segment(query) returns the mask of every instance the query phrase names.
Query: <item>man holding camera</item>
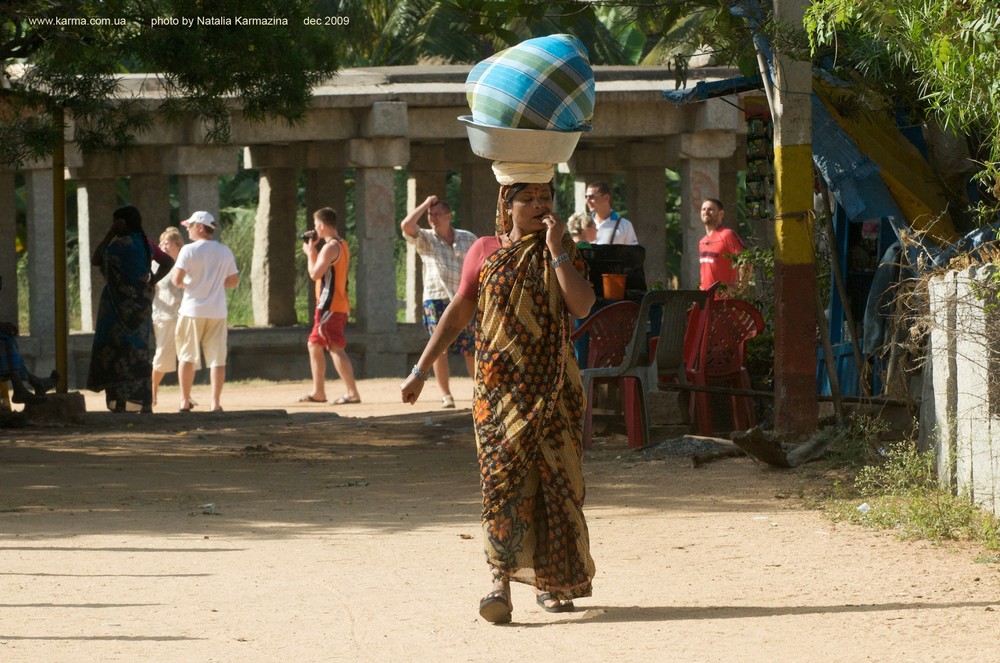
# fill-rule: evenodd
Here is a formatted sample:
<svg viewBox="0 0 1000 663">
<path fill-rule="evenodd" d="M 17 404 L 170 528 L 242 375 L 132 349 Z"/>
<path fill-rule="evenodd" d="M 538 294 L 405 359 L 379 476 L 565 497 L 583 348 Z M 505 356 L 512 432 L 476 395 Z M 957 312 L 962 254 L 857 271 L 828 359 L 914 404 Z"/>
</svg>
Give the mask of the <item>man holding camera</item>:
<svg viewBox="0 0 1000 663">
<path fill-rule="evenodd" d="M 225 377 L 227 353 L 227 300 L 225 290 L 238 286 L 239 276 L 235 259 L 230 249 L 215 239 L 216 221 L 211 213 L 204 211 L 198 211 L 180 223 L 185 227 L 192 242 L 181 248 L 171 275 L 171 282 L 183 291 L 175 333 L 175 338 L 178 363 L 178 380 L 181 391 L 180 412 L 189 412 L 192 408 L 191 392 L 196 366 L 200 365 L 202 353 L 210 369 L 211 399 L 210 412 L 221 412 L 220 400 Z"/>
<path fill-rule="evenodd" d="M 326 402 L 325 385 L 326 365 L 324 351 L 329 351 L 336 371 L 344 381 L 346 392 L 331 404 L 353 404 L 362 402 L 355 381 L 352 363 L 346 352 L 346 341 L 344 331 L 350 309 L 347 289 L 350 254 L 347 242 L 340 237 L 337 230 L 337 214 L 332 208 L 324 207 L 313 213 L 314 230 L 303 234 L 302 250 L 306 257 L 309 277 L 315 282 L 317 306 L 315 313 L 314 326 L 308 340 L 308 346 L 313 384 L 311 392 L 300 398 L 298 402 L 315 403 Z"/>
<path fill-rule="evenodd" d="M 450 205 L 432 194 L 404 218 L 400 226 L 404 239 L 415 247 L 422 260 L 424 325 L 428 333 L 432 334 L 442 314 L 458 289 L 464 257 L 477 238 L 473 233 L 453 227 Z M 434 362 L 433 369 L 442 397 L 442 408 L 455 408 L 455 402 L 450 390 L 449 353 L 442 353 Z M 450 348 L 450 353 L 463 355 L 470 376 L 474 375 L 475 330 L 473 322 L 460 333 Z M 430 229 L 420 229 L 416 222 L 426 212 Z"/>
</svg>

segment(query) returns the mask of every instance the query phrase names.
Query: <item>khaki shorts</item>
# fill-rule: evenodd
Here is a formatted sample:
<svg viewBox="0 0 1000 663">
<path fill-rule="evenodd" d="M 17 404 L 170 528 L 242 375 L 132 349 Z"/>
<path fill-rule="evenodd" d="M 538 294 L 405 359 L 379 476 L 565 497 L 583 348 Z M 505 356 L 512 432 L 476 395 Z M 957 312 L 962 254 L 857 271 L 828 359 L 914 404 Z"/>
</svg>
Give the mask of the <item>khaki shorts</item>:
<svg viewBox="0 0 1000 663">
<path fill-rule="evenodd" d="M 177 319 L 176 336 L 176 348 L 178 361 L 187 362 L 195 364 L 196 369 L 201 367 L 200 358 L 204 355 L 205 364 L 209 367 L 220 367 L 226 365 L 227 348 L 227 323 L 226 319 L 192 318 L 182 315 Z"/>
<path fill-rule="evenodd" d="M 156 346 L 155 352 L 152 362 L 152 370 L 162 373 L 168 373 L 175 372 L 177 367 L 177 358 L 175 337 L 177 320 L 172 318 L 167 320 L 158 320 L 153 323 Z"/>
</svg>

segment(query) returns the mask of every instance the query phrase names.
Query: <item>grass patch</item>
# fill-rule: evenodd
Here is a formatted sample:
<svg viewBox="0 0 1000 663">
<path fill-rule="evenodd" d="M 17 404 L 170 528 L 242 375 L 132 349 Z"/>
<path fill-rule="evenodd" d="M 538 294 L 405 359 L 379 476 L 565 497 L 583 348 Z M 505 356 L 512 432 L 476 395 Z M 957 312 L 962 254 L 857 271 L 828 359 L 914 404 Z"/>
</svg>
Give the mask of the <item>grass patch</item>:
<svg viewBox="0 0 1000 663">
<path fill-rule="evenodd" d="M 955 541 L 975 541 L 990 550 L 1000 550 L 1000 521 L 990 513 L 974 505 L 967 496 L 953 495 L 938 484 L 934 451 L 919 452 L 913 440 L 900 440 L 882 447 L 878 442 L 885 425 L 871 418 L 859 418 L 837 433 L 844 439 L 834 453 L 835 461 L 846 467 L 854 478 L 846 483 L 837 482 L 833 495 L 824 505 L 827 515 L 835 521 L 845 521 L 881 530 L 888 530 L 906 540 Z"/>
</svg>

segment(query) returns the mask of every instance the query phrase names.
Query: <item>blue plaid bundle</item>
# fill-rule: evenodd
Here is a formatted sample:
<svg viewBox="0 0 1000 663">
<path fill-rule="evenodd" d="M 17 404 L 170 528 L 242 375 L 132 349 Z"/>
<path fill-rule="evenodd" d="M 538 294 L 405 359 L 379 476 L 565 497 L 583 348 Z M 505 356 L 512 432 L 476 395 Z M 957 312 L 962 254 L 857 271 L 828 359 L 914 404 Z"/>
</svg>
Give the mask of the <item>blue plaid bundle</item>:
<svg viewBox="0 0 1000 663">
<path fill-rule="evenodd" d="M 475 124 L 500 127 L 571 132 L 589 131 L 594 106 L 595 88 L 593 72 L 588 60 L 588 51 L 577 38 L 566 34 L 557 34 L 528 40 L 498 53 L 476 65 L 466 80 L 467 96 Z"/>
</svg>

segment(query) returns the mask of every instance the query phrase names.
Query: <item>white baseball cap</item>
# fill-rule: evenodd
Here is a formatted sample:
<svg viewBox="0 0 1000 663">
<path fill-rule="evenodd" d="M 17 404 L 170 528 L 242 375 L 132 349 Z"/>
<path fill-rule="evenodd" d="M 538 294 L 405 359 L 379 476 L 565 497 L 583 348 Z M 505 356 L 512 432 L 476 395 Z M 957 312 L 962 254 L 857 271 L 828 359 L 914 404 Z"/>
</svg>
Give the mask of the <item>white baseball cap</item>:
<svg viewBox="0 0 1000 663">
<path fill-rule="evenodd" d="M 188 219 L 181 222 L 181 225 L 188 227 L 192 224 L 201 224 L 215 229 L 215 220 L 212 214 L 206 211 L 195 211 Z"/>
</svg>

